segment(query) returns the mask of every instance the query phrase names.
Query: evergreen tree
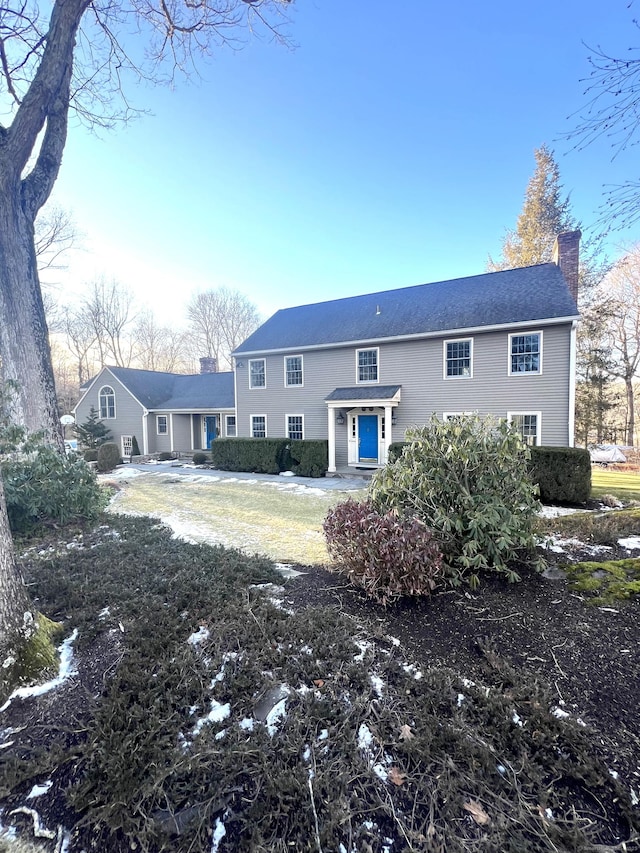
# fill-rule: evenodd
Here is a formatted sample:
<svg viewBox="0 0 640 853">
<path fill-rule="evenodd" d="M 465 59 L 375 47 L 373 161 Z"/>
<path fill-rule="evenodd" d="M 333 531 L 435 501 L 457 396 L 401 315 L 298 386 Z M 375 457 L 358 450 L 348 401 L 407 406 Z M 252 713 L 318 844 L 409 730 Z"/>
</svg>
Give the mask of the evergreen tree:
<svg viewBox="0 0 640 853">
<path fill-rule="evenodd" d="M 97 410 L 92 406 L 90 409 L 87 419 L 84 424 L 77 424 L 72 428 L 84 448 L 93 449 L 110 440 L 111 436 L 111 432 L 99 418 Z"/>
</svg>

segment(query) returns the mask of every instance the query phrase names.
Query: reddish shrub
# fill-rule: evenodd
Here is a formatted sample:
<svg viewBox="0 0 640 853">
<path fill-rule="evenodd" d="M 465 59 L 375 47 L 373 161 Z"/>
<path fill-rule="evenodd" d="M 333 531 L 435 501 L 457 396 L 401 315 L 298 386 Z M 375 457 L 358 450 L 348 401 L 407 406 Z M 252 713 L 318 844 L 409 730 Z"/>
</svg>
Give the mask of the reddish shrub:
<svg viewBox="0 0 640 853">
<path fill-rule="evenodd" d="M 322 524 L 329 552 L 336 565 L 329 570 L 344 572 L 352 583 L 363 588 L 367 594 L 384 604 L 399 597 L 409 595 L 417 596 L 430 595 L 443 575 L 441 551 L 432 531 L 417 519 L 399 517 L 392 511 L 382 515 L 375 510 L 369 501 L 359 502 L 349 499 L 330 510 Z"/>
</svg>

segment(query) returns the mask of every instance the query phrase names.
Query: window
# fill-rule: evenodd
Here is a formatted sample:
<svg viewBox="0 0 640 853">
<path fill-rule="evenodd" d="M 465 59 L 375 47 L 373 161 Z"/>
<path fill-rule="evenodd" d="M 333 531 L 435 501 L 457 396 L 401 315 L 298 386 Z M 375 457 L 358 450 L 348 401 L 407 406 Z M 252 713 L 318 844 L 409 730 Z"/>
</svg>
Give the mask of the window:
<svg viewBox="0 0 640 853">
<path fill-rule="evenodd" d="M 303 421 L 303 415 L 286 415 L 287 423 L 287 435 L 290 440 L 302 440 L 304 436 Z"/>
<path fill-rule="evenodd" d="M 158 435 L 164 435 L 168 434 L 168 420 L 167 416 L 157 415 L 156 418 L 156 430 Z"/>
<path fill-rule="evenodd" d="M 133 436 L 129 435 L 121 435 L 121 448 L 123 457 L 131 457 L 133 454 Z"/>
<path fill-rule="evenodd" d="M 465 340 L 449 341 L 444 341 L 445 353 L 445 378 L 453 378 L 455 377 L 472 378 L 472 339 L 463 339 Z"/>
<path fill-rule="evenodd" d="M 226 437 L 236 437 L 236 419 L 235 415 L 226 415 Z"/>
<path fill-rule="evenodd" d="M 109 386 L 104 386 L 100 389 L 99 396 L 99 402 L 100 420 L 116 418 L 115 407 L 115 394 L 113 389 Z"/>
<path fill-rule="evenodd" d="M 356 351 L 357 366 L 357 383 L 378 382 L 378 348 L 373 349 L 359 350 Z"/>
<path fill-rule="evenodd" d="M 303 356 L 293 356 L 291 357 L 285 357 L 285 387 L 302 386 L 303 384 Z"/>
<path fill-rule="evenodd" d="M 251 415 L 251 437 L 256 438 L 263 438 L 267 437 L 266 420 L 266 415 Z"/>
<path fill-rule="evenodd" d="M 520 374 L 524 373 L 535 374 L 540 374 L 542 371 L 542 332 L 522 334 L 509 336 L 510 348 L 510 357 L 509 374 Z"/>
<path fill-rule="evenodd" d="M 265 359 L 249 360 L 249 382 L 250 388 L 266 388 L 266 364 Z"/>
<path fill-rule="evenodd" d="M 535 413 L 531 412 L 527 413 L 521 412 L 513 413 L 509 412 L 507 415 L 508 422 L 514 425 L 521 435 L 524 442 L 530 446 L 541 445 L 541 415 L 539 412 Z"/>
</svg>

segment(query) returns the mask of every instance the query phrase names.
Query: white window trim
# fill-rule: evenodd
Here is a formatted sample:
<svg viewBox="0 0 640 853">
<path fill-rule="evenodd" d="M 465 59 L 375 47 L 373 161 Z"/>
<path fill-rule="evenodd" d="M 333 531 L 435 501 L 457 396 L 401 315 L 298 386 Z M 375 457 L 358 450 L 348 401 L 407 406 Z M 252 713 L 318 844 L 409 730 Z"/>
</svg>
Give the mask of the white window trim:
<svg viewBox="0 0 640 853">
<path fill-rule="evenodd" d="M 252 414 L 249 416 L 250 420 L 249 429 L 250 427 L 250 437 L 255 438 L 253 431 L 253 419 L 259 417 L 264 418 L 265 429 L 264 431 L 265 433 L 264 438 L 268 437 L 267 420 L 267 414 L 258 413 L 256 414 Z"/>
<path fill-rule="evenodd" d="M 112 385 L 104 385 L 99 389 L 98 396 L 98 412 L 100 420 L 113 420 L 117 419 L 116 397 L 115 390 Z M 114 415 L 111 418 L 108 414 L 103 417 L 102 414 L 101 398 L 103 389 L 108 388 L 111 390 L 113 398 Z"/>
<path fill-rule="evenodd" d="M 529 331 L 510 333 L 508 337 L 508 360 L 507 367 L 509 376 L 523 377 L 530 376 L 539 376 L 543 374 L 543 330 L 531 330 Z M 539 335 L 539 367 L 538 371 L 523 371 L 512 372 L 512 338 L 525 335 Z"/>
<path fill-rule="evenodd" d="M 169 435 L 169 417 L 166 415 L 156 415 L 156 435 Z M 165 420 L 166 427 L 165 431 L 160 431 L 160 423 L 159 425 L 160 418 L 164 418 Z"/>
<path fill-rule="evenodd" d="M 541 411 L 533 411 L 530 410 L 526 411 L 507 411 L 507 422 L 511 424 L 515 416 L 529 416 L 533 415 L 536 416 L 536 445 L 541 446 L 542 416 Z"/>
<path fill-rule="evenodd" d="M 266 389 L 267 385 L 266 358 L 259 358 L 255 359 L 249 359 L 248 364 L 248 378 L 249 388 L 252 390 L 262 390 Z M 262 362 L 264 366 L 264 375 L 265 381 L 264 385 L 253 386 L 252 381 L 252 374 L 251 365 L 257 362 Z"/>
<path fill-rule="evenodd" d="M 302 440 L 304 440 L 305 432 L 305 418 L 304 414 L 300 413 L 293 413 L 291 414 L 285 414 L 285 434 L 288 439 L 289 437 L 289 425 L 288 421 L 289 417 L 297 417 L 301 418 L 302 428 Z"/>
<path fill-rule="evenodd" d="M 300 388 L 304 387 L 304 358 L 302 354 L 285 355 L 283 359 L 284 375 L 284 387 L 289 388 Z M 302 382 L 298 384 L 289 384 L 287 381 L 287 359 L 291 358 L 299 358 L 301 365 Z"/>
<path fill-rule="evenodd" d="M 371 385 L 380 383 L 380 347 L 364 347 L 356 349 L 355 356 L 356 384 Z M 364 352 L 369 352 L 374 350 L 376 353 L 376 358 L 377 378 L 374 380 L 360 380 L 359 375 L 359 353 Z"/>
<path fill-rule="evenodd" d="M 237 415 L 225 415 L 225 437 L 237 437 Z M 229 418 L 234 418 L 234 436 L 229 436 Z"/>
<path fill-rule="evenodd" d="M 473 379 L 474 373 L 474 338 L 466 336 L 467 337 L 445 339 L 443 342 L 443 379 L 447 381 L 466 380 Z M 449 376 L 447 372 L 447 344 L 467 342 L 468 341 L 470 345 L 470 372 L 468 376 L 463 375 Z"/>
</svg>

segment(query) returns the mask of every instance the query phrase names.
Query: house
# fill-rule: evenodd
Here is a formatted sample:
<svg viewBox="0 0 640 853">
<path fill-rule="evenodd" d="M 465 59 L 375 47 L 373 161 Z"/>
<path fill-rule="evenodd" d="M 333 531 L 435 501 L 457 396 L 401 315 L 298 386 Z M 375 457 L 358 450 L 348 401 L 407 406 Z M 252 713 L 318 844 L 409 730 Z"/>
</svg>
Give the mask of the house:
<svg viewBox="0 0 640 853">
<path fill-rule="evenodd" d="M 574 416 L 579 230 L 558 235 L 554 262 L 279 310 L 235 350 L 235 392 L 237 436 L 250 437 L 287 436 L 293 439 L 328 439 L 330 473 L 344 467 L 376 467 L 385 463 L 390 443 L 403 439 L 408 426 L 425 423 L 435 412 L 441 419 L 472 412 L 504 418 L 516 424 L 529 444 L 573 446 Z"/>
<path fill-rule="evenodd" d="M 215 372 L 215 359 L 202 358 L 200 375 L 186 375 L 117 367 L 105 367 L 83 387 L 83 394 L 74 411 L 76 423 L 85 423 L 92 406 L 97 410 L 100 418 L 111 431 L 113 441 L 117 442 L 123 456 L 131 455 L 132 439 L 136 437 L 140 451 L 144 454 L 162 451 L 188 451 L 208 448 L 218 435 L 236 436 L 233 372 Z"/>
</svg>

